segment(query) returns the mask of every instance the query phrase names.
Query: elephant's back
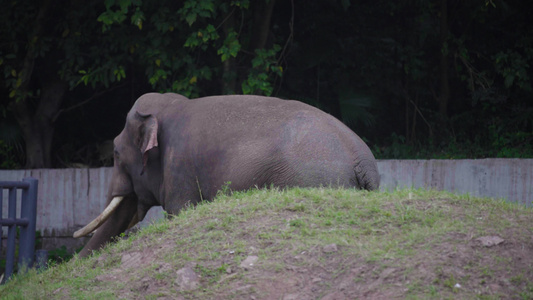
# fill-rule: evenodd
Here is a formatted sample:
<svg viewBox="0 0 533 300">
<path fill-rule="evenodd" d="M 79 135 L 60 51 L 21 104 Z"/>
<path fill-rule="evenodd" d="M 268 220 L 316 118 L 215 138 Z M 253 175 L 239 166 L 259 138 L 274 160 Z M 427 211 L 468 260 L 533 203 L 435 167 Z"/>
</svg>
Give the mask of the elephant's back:
<svg viewBox="0 0 533 300">
<path fill-rule="evenodd" d="M 246 177 L 259 178 L 265 174 L 271 174 L 273 168 L 281 172 L 278 178 L 274 174 L 259 184 L 292 185 L 303 186 L 338 185 L 374 189 L 379 185 L 379 177 L 376 184 L 377 169 L 374 158 L 369 148 L 355 133 L 334 117 L 316 108 L 298 101 L 258 96 L 235 96 L 219 96 L 193 99 L 189 102 L 187 111 L 190 119 L 193 138 L 198 140 L 193 143 L 197 148 L 193 152 L 206 156 L 220 158 L 218 166 L 231 170 L 255 168 L 253 172 L 249 172 Z M 369 171 L 357 175 L 357 168 L 364 168 Z M 228 171 L 233 172 L 230 177 L 237 177 L 236 171 Z M 212 170 L 216 173 L 225 170 Z"/>
<path fill-rule="evenodd" d="M 196 114 L 208 117 L 214 117 L 226 120 L 246 121 L 247 117 L 252 117 L 257 122 L 273 120 L 283 121 L 290 119 L 294 114 L 303 111 L 313 111 L 316 113 L 323 113 L 323 112 L 311 106 L 299 101 L 293 100 L 286 100 L 274 97 L 270 97 L 253 95 L 226 95 L 222 96 L 214 96 L 192 99 L 187 102 L 187 106 L 191 108 Z"/>
<path fill-rule="evenodd" d="M 200 128 L 208 133 L 223 137 L 238 136 L 245 136 L 251 139 L 251 135 L 255 135 L 260 138 L 273 135 L 278 135 L 280 130 L 294 120 L 302 120 L 303 115 L 314 116 L 311 118 L 306 118 L 306 120 L 319 121 L 328 115 L 313 107 L 298 101 L 290 100 L 284 100 L 277 98 L 260 96 L 238 95 L 228 95 L 226 96 L 216 96 L 194 99 L 187 102 L 184 106 L 180 106 L 180 115 L 190 120 L 192 127 Z"/>
</svg>

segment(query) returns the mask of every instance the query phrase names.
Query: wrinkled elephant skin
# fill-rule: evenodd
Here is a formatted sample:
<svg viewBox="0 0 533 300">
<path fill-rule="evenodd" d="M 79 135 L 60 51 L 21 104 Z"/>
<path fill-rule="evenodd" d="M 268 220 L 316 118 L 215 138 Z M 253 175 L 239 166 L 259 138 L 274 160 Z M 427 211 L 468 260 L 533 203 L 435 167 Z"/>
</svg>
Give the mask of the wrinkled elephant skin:
<svg viewBox="0 0 533 300">
<path fill-rule="evenodd" d="M 108 193 L 108 204 L 113 202 L 106 215 L 102 214 L 92 223 L 97 223 L 78 231 L 74 236 L 83 236 L 99 228 L 79 255 L 85 256 L 98 249 L 124 231 L 138 220 L 142 220 L 150 207 L 160 205 L 170 214 L 177 214 L 186 204 L 214 198 L 218 190 L 228 183 L 231 190 L 241 190 L 256 187 L 290 187 L 294 186 L 305 187 L 334 186 L 372 190 L 379 189 L 379 178 L 375 158 L 365 143 L 353 132 L 337 119 L 315 108 L 300 102 L 269 97 L 233 95 L 189 99 L 177 94 L 161 94 L 151 93 L 140 96 L 128 114 L 125 127 L 114 141 L 114 170 Z"/>
</svg>

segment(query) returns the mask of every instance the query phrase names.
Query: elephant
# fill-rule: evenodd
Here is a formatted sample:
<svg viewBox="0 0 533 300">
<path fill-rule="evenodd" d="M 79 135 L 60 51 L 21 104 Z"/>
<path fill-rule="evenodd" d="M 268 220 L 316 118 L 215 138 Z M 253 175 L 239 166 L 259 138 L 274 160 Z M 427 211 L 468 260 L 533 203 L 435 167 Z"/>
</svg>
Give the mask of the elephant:
<svg viewBox="0 0 533 300">
<path fill-rule="evenodd" d="M 366 143 L 339 120 L 316 108 L 298 101 L 261 96 L 243 95 L 213 96 L 193 99 L 177 94 L 147 93 L 137 99 L 127 116 L 124 129 L 114 140 L 114 166 L 107 196 L 107 206 L 102 213 L 86 226 L 74 233 L 74 238 L 85 236 L 96 230 L 92 237 L 79 254 L 83 258 L 111 241 L 143 218 L 152 206 L 161 206 L 170 215 L 175 215 L 185 206 L 214 198 L 223 186 L 233 191 L 245 190 L 256 187 L 341 187 L 374 190 L 379 188 L 380 179 L 375 158 Z"/>
</svg>

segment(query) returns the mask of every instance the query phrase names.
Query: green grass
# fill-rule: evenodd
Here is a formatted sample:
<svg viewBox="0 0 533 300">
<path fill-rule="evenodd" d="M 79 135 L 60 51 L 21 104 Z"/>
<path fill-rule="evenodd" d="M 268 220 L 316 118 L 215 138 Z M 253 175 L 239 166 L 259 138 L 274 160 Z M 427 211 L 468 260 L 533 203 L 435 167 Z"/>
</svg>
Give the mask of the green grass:
<svg viewBox="0 0 533 300">
<path fill-rule="evenodd" d="M 162 220 L 114 244 L 89 259 L 77 259 L 54 266 L 42 273 L 31 271 L 0 287 L 1 299 L 19 299 L 66 298 L 89 299 L 142 298 L 156 299 L 160 296 L 174 297 L 179 294 L 186 298 L 260 298 L 273 293 L 304 293 L 306 285 L 314 288 L 314 297 L 338 290 L 343 280 L 348 280 L 348 287 L 341 290 L 352 295 L 369 288 L 365 295 L 375 296 L 398 295 L 415 299 L 438 298 L 490 298 L 509 293 L 521 299 L 532 294 L 533 274 L 528 267 L 533 258 L 508 256 L 517 254 L 504 247 L 485 248 L 475 244 L 475 238 L 485 235 L 500 235 L 510 244 L 533 248 L 532 234 L 533 210 L 498 200 L 459 196 L 444 192 L 408 189 L 391 192 L 373 192 L 339 189 L 295 189 L 286 190 L 254 190 L 219 196 L 215 201 L 188 208 L 170 220 Z M 193 291 L 179 292 L 175 280 L 175 271 L 189 264 L 201 278 L 201 287 Z M 144 260 L 126 271 L 122 262 L 122 254 L 140 252 Z M 250 254 L 260 258 L 252 270 L 244 271 L 238 266 Z M 328 244 L 337 244 L 338 252 L 325 253 L 321 250 Z M 503 278 L 509 283 L 496 290 L 489 290 Z M 268 290 L 261 282 L 275 282 L 278 289 Z M 296 279 L 298 286 L 291 285 Z"/>
</svg>

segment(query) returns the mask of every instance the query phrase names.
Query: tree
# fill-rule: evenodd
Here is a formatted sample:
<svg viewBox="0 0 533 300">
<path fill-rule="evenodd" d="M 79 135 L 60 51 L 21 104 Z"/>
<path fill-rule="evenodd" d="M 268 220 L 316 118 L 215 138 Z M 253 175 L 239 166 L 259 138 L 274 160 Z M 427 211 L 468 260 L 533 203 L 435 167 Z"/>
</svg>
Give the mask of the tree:
<svg viewBox="0 0 533 300">
<path fill-rule="evenodd" d="M 36 7 L 30 3 L 11 2 L 11 7 L 3 11 L 1 18 L 3 22 L 2 26 L 3 30 L 2 36 L 9 36 L 10 40 L 2 46 L 2 58 L 0 58 L 9 91 L 9 97 L 14 100 L 3 107 L 13 113 L 23 133 L 26 142 L 27 162 L 27 167 L 43 167 L 50 166 L 51 137 L 53 133 L 53 128 L 50 123 L 54 113 L 65 94 L 66 86 L 53 77 L 42 78 L 48 82 L 42 90 L 34 90 L 32 86 L 32 79 L 34 79 L 35 61 L 50 46 L 49 40 L 44 37 L 47 17 L 51 8 L 51 1 L 44 1 L 40 6 Z M 41 101 L 34 110 L 30 108 L 30 98 L 40 96 L 48 101 Z M 30 28 L 23 28 L 24 24 Z"/>
<path fill-rule="evenodd" d="M 112 95 L 128 104 L 146 91 L 175 92 L 191 97 L 233 93 L 272 95 L 299 100 L 315 105 L 342 120 L 376 147 L 377 155 L 396 157 L 410 149 L 415 153 L 428 153 L 447 146 L 468 149 L 469 156 L 490 155 L 509 156 L 526 154 L 533 138 L 533 93 L 531 85 L 531 67 L 533 63 L 533 32 L 527 14 L 532 4 L 520 0 L 469 2 L 454 0 L 393 2 L 389 1 L 358 2 L 354 1 L 197 0 L 171 1 L 140 0 L 72 1 L 65 5 L 48 0 L 40 1 L 4 1 L 0 15 L 0 68 L 3 72 L 0 103 L 0 128 L 14 119 L 23 137 L 26 150 L 26 167 L 48 167 L 54 164 L 54 135 L 65 130 L 56 126 L 76 114 L 87 112 L 96 98 L 110 100 Z M 12 156 L 12 144 L 0 141 L 0 157 Z M 91 128 L 89 117 L 85 123 L 73 123 L 67 127 Z M 86 143 L 80 136 L 77 145 Z M 387 145 L 396 145 L 391 151 Z"/>
<path fill-rule="evenodd" d="M 121 70 L 114 69 L 113 76 L 109 76 L 108 71 L 100 72 L 106 68 L 105 58 L 110 56 L 109 48 L 96 46 L 112 41 L 98 34 L 100 26 L 96 21 L 99 1 L 73 1 L 66 5 L 47 0 L 42 2 L 26 1 L 13 1 L 5 5 L 0 16 L 3 41 L 0 48 L 0 65 L 4 74 L 4 84 L 9 96 L 1 102 L 2 109 L 7 113 L 12 113 L 21 130 L 26 150 L 26 168 L 43 168 L 52 166 L 52 144 L 55 128 L 55 123 L 60 114 L 69 108 L 62 108 L 67 93 L 75 88 L 82 78 L 80 71 L 93 68 L 100 81 L 107 86 L 115 80 L 120 80 Z"/>
<path fill-rule="evenodd" d="M 270 95 L 273 91 L 272 81 L 283 72 L 277 57 L 281 47 L 272 42 L 268 43 L 270 28 L 270 21 L 275 1 L 255 1 L 251 3 L 247 0 L 230 2 L 217 0 L 186 1 L 180 6 L 171 1 L 114 1 L 106 1 L 106 11 L 97 19 L 104 24 L 104 31 L 111 31 L 115 28 L 125 26 L 124 22 L 129 19 L 131 24 L 129 28 L 128 37 L 136 42 L 131 42 L 136 61 L 145 68 L 150 83 L 155 90 L 179 92 L 191 98 L 202 94 L 239 93 L 259 93 Z M 92 74 L 88 73 L 89 79 Z"/>
</svg>

